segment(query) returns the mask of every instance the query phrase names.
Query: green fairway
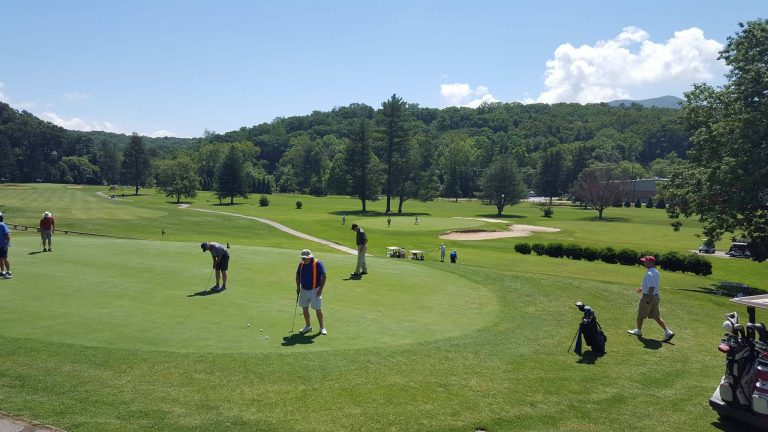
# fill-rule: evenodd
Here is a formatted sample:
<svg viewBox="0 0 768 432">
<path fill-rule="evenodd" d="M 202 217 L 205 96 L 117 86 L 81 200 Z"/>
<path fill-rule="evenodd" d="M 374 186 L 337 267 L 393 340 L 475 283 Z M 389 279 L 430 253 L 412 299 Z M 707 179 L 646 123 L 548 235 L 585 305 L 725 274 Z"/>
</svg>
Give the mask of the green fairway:
<svg viewBox="0 0 768 432">
<path fill-rule="evenodd" d="M 768 263 L 712 258 L 713 275 L 705 277 L 661 271 L 662 315 L 677 335 L 671 344 L 660 343 L 662 332 L 654 322 L 646 322 L 644 340 L 625 334 L 633 325 L 643 268 L 518 254 L 512 248 L 518 242 L 574 241 L 581 244 L 684 252 L 697 246 L 696 223 L 673 233 L 662 210 L 614 208 L 605 211 L 610 221 L 594 221 L 593 212 L 571 207 L 556 207 L 554 218 L 543 218 L 538 208 L 524 203 L 506 209 L 500 219 L 513 223 L 558 227 L 560 232 L 485 241 L 441 241 L 438 236 L 446 230 L 505 228 L 502 224 L 463 218 L 494 218 L 495 208 L 475 202 L 407 202 L 408 216 L 392 216 L 392 228 L 387 228 L 382 202 L 369 203 L 370 213 L 358 213 L 359 201 L 345 197 L 270 196 L 270 206 L 261 208 L 253 198 L 222 206 L 206 192 L 188 203 L 193 207 L 273 220 L 303 233 L 353 248 L 352 223 L 360 223 L 369 235 L 369 274 L 359 280 L 349 279 L 357 257 L 247 218 L 182 209 L 155 192 L 114 200 L 95 194 L 107 188 L 42 185 L 0 186 L 0 205 L 8 223 L 35 226 L 44 210 L 53 211 L 59 232 L 54 236 L 52 253 L 40 253 L 39 237 L 32 231 L 14 231 L 10 256 L 14 277 L 0 282 L 0 410 L 74 431 L 342 431 L 517 431 L 718 430 L 718 417 L 706 404 L 724 371 L 724 356 L 717 351 L 724 313 L 745 310 L 712 293 L 720 281 L 744 282 L 765 292 Z M 313 312 L 314 331 L 305 336 L 290 333 L 295 303 L 295 271 L 302 248 L 310 248 L 327 266 L 328 282 L 322 299 L 329 335 L 320 337 Z M 582 314 L 573 306 L 577 300 L 592 305 L 609 338 L 605 357 L 578 357 L 568 350 Z M 228 290 L 206 296 L 212 258 L 199 250 L 201 240 L 232 243 Z M 425 262 L 384 258 L 386 246 L 426 250 Z M 459 252 L 459 264 L 439 263 L 437 248 L 441 242 Z M 62 230 L 137 238 L 141 240 L 69 234 Z M 758 310 L 758 321 L 767 321 L 768 314 Z M 295 330 L 304 325 L 299 313 Z"/>
</svg>

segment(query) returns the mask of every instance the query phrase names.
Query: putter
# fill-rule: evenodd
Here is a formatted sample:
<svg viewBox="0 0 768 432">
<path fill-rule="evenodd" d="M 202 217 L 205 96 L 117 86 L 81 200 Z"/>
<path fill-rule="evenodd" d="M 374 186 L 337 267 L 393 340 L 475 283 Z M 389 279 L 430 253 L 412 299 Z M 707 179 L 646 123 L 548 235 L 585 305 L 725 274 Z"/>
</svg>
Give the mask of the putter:
<svg viewBox="0 0 768 432">
<path fill-rule="evenodd" d="M 212 277 L 214 269 L 212 268 L 208 279 L 203 291 L 208 290 L 209 288 L 210 281 Z"/>
<path fill-rule="evenodd" d="M 299 295 L 297 293 L 296 297 L 295 310 L 294 308 L 293 321 L 291 331 L 292 334 L 294 331 L 296 314 L 298 305 L 298 299 Z"/>
</svg>

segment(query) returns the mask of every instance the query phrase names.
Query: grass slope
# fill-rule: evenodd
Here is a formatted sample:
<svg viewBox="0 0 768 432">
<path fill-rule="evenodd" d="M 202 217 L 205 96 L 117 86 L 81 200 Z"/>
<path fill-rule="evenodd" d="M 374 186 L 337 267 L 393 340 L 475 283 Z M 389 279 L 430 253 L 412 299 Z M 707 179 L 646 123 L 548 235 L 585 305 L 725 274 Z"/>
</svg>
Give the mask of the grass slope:
<svg viewBox="0 0 768 432">
<path fill-rule="evenodd" d="M 651 209 L 608 209 L 609 222 L 594 222 L 589 211 L 557 207 L 554 219 L 542 218 L 537 208 L 523 204 L 507 209 L 509 222 L 560 227 L 563 231 L 529 238 L 445 243 L 459 250 L 459 265 L 436 262 L 438 235 L 459 220 L 463 227 L 498 229 L 497 225 L 452 217 L 494 217 L 492 209 L 475 203 L 406 203 L 409 215 L 393 217 L 393 228 L 387 229 L 380 201 L 365 215 L 354 212 L 360 203 L 345 197 L 272 196 L 270 207 L 259 207 L 251 199 L 235 206 L 219 206 L 206 194 L 190 203 L 195 206 L 272 219 L 303 232 L 351 246 L 354 238 L 348 224 L 359 220 L 371 238 L 370 275 L 360 281 L 345 280 L 355 257 L 288 236 L 259 222 L 180 209 L 154 193 L 119 202 L 96 196 L 96 188 L 71 189 L 58 185 L 34 185 L 27 189 L 0 188 L 0 205 L 11 223 L 35 224 L 44 209 L 55 212 L 60 229 L 88 230 L 149 239 L 142 241 L 56 235 L 53 254 L 38 254 L 35 234 L 15 232 L 11 256 L 15 279 L 0 282 L 0 409 L 72 430 L 218 430 L 321 431 L 354 430 L 492 431 L 513 430 L 709 430 L 723 427 L 706 404 L 723 371 L 723 356 L 716 350 L 723 313 L 742 309 L 709 292 L 719 280 L 737 280 L 765 289 L 766 265 L 747 261 L 713 259 L 714 275 L 707 277 L 662 272 L 662 314 L 678 335 L 672 344 L 660 344 L 661 330 L 649 321 L 644 341 L 624 334 L 633 323 L 642 268 L 518 255 L 511 248 L 518 241 L 572 240 L 587 244 L 684 251 L 696 247 L 695 225 L 673 234 L 662 211 Z M 297 339 L 288 335 L 293 303 L 293 274 L 298 250 L 309 245 L 329 266 L 330 280 L 324 300 L 330 335 Z M 567 351 L 581 316 L 572 304 L 579 299 L 594 307 L 609 338 L 607 356 L 579 358 Z M 210 258 L 198 252 L 200 239 L 232 242 L 231 289 L 220 295 L 187 297 L 204 288 Z M 426 262 L 381 259 L 386 245 L 428 250 Z M 162 249 L 158 240 L 163 226 L 168 233 Z M 302 199 L 305 208 L 295 210 L 295 200 Z"/>
</svg>

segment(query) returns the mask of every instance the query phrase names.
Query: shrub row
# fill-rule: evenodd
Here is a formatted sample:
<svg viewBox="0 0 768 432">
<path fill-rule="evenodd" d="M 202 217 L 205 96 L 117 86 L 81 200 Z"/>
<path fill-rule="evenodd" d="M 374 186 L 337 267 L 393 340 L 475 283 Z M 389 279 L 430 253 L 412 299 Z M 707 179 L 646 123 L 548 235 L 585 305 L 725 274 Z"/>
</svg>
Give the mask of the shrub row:
<svg viewBox="0 0 768 432">
<path fill-rule="evenodd" d="M 707 259 L 693 254 L 681 254 L 677 252 L 658 253 L 647 251 L 639 252 L 628 248 L 616 249 L 609 247 L 598 248 L 569 243 L 565 244 L 556 242 L 547 244 L 537 243 L 532 244 L 524 243 L 518 243 L 513 247 L 518 253 L 525 254 L 535 253 L 537 255 L 558 258 L 567 258 L 575 260 L 600 261 L 611 264 L 636 265 L 640 263 L 639 258 L 650 254 L 656 257 L 656 265 L 663 270 L 678 272 L 687 272 L 704 276 L 712 274 L 712 265 Z"/>
</svg>

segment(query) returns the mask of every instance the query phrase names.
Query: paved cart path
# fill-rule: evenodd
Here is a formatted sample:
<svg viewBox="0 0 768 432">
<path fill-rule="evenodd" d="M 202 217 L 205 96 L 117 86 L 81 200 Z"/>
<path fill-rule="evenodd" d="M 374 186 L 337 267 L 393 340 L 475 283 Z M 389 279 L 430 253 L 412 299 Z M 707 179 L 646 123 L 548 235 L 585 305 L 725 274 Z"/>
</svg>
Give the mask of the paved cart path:
<svg viewBox="0 0 768 432">
<path fill-rule="evenodd" d="M 341 245 L 337 243 L 322 239 L 297 231 L 279 223 L 267 219 L 233 213 L 204 209 L 192 208 L 187 204 L 183 204 L 178 207 L 182 208 L 210 213 L 219 214 L 255 220 L 272 226 L 282 231 L 295 236 L 315 242 L 328 246 L 352 255 L 357 255 L 357 250 Z"/>
<path fill-rule="evenodd" d="M 44 425 L 34 421 L 14 416 L 0 411 L 0 432 L 65 432 L 62 430 L 48 425 Z"/>
</svg>

